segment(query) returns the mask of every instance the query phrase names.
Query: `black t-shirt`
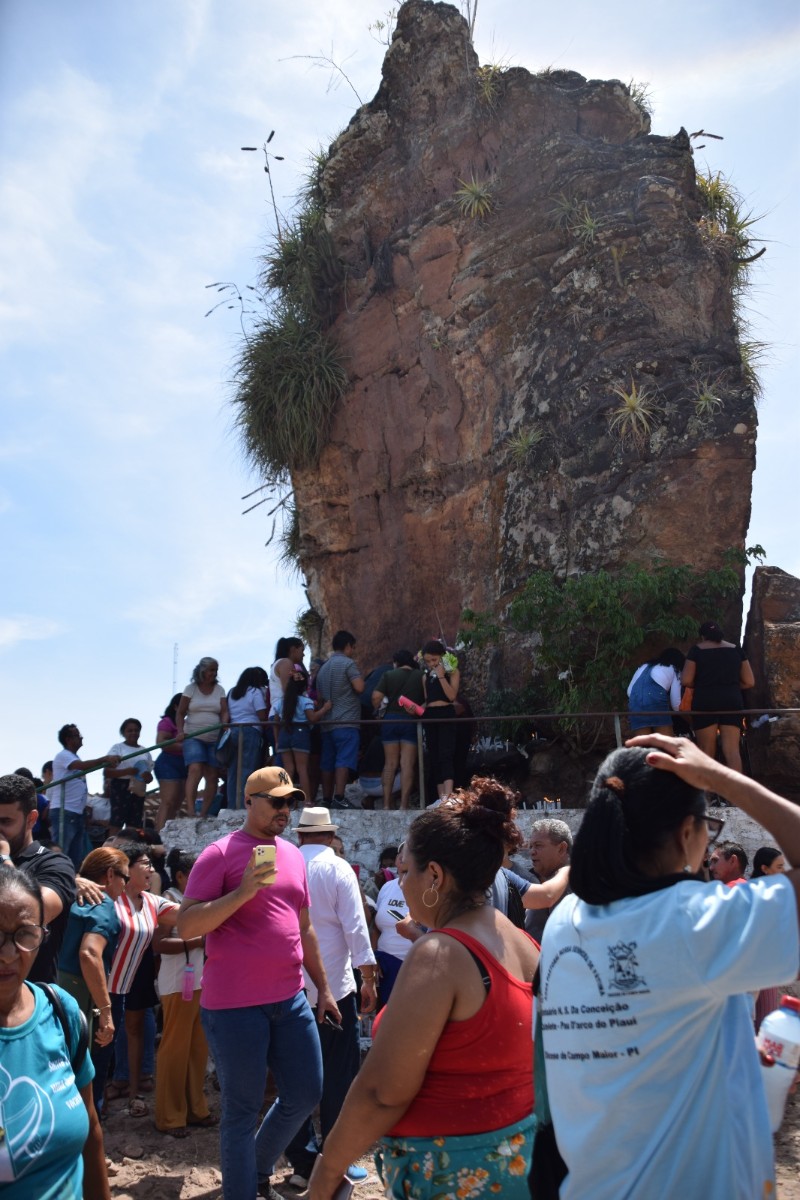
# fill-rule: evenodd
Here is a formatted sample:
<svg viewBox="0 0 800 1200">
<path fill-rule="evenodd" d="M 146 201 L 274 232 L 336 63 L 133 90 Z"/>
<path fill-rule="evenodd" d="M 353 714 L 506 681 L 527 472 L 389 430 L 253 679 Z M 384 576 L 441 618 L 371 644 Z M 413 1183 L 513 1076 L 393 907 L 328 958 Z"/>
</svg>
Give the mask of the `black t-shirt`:
<svg viewBox="0 0 800 1200">
<path fill-rule="evenodd" d="M 48 849 L 33 840 L 21 853 L 13 857 L 15 867 L 23 869 L 37 881 L 40 886 L 49 888 L 57 894 L 62 902 L 62 911 L 49 925 L 49 936 L 41 946 L 28 976 L 29 981 L 57 982 L 58 955 L 69 916 L 70 908 L 76 897 L 75 870 L 70 859 L 60 851 Z"/>
<path fill-rule="evenodd" d="M 743 654 L 741 649 L 735 646 L 714 648 L 701 648 L 694 645 L 689 651 L 687 658 L 697 664 L 694 684 L 695 688 L 738 688 Z"/>
</svg>

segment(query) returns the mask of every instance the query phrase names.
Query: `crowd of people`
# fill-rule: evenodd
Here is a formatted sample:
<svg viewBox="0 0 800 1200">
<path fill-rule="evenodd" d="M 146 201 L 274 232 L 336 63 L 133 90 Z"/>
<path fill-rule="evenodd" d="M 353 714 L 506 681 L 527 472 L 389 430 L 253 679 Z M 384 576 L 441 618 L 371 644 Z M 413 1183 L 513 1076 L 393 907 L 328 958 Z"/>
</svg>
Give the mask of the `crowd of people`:
<svg viewBox="0 0 800 1200">
<path fill-rule="evenodd" d="M 179 1139 L 218 1122 L 224 1200 L 279 1200 L 282 1182 L 316 1200 L 333 1200 L 368 1174 L 355 1162 L 372 1147 L 387 1196 L 403 1200 L 500 1195 L 514 1199 L 701 1196 L 741 1197 L 775 1194 L 773 1152 L 755 1032 L 799 967 L 798 906 L 800 810 L 743 774 L 729 752 L 720 763 L 701 745 L 652 727 L 601 763 L 578 832 L 553 815 L 533 821 L 528 848 L 532 874 L 520 870 L 519 794 L 497 779 L 478 776 L 457 788 L 446 720 L 428 750 L 436 768 L 438 798 L 410 822 L 403 845 L 385 847 L 369 872 L 350 865 L 335 822 L 360 736 L 355 708 L 366 686 L 353 658 L 353 636 L 344 632 L 310 688 L 301 670 L 303 643 L 282 644 L 269 674 L 245 673 L 227 696 L 217 684 L 214 659 L 200 662 L 189 690 L 172 701 L 155 763 L 141 747 L 139 721 L 123 721 L 120 742 L 99 760 L 108 780 L 109 819 L 102 844 L 89 848 L 67 816 L 78 812 L 79 730 L 61 730 L 61 803 L 47 818 L 28 772 L 0 776 L 0 1181 L 10 1200 L 32 1195 L 108 1197 L 101 1123 L 111 1104 L 122 1103 L 132 1123 L 152 1113 L 163 1135 Z M 232 709 L 238 756 L 252 766 L 241 788 L 243 824 L 194 855 L 161 846 L 157 831 L 132 827 L 150 775 L 175 783 L 176 745 L 196 785 L 222 768 L 206 748 L 186 761 L 185 746 L 212 732 L 214 750 Z M 400 774 L 416 710 L 453 709 L 459 672 L 439 643 L 425 646 L 422 667 L 402 653 L 374 679 L 371 702 L 385 710 L 389 767 Z M 670 650 L 646 665 L 633 681 L 636 710 L 656 716 L 681 675 L 698 689 L 701 658 L 678 662 Z M 758 822 L 776 842 L 756 852 L 752 873 L 742 844 L 721 838 L 725 820 L 708 809 L 707 792 L 720 796 Z M 322 805 L 291 776 L 309 780 L 311 733 L 319 729 Z M 271 724 L 282 762 L 264 765 L 254 748 Z M 205 1094 L 209 1052 L 222 1096 L 218 1119 Z M 376 1012 L 370 1050 L 362 1064 L 360 1019 Z M 177 792 L 168 790 L 164 808 L 174 811 Z M 276 1178 L 284 1157 L 292 1174 Z"/>
</svg>

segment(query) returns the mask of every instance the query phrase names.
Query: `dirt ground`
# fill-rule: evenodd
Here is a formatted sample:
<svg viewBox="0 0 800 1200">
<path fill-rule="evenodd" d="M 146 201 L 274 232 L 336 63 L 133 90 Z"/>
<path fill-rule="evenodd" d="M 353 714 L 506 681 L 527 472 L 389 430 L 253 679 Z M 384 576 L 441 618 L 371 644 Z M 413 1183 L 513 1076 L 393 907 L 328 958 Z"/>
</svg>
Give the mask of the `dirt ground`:
<svg viewBox="0 0 800 1200">
<path fill-rule="evenodd" d="M 150 1117 L 128 1119 L 122 1102 L 114 1102 L 104 1128 L 112 1195 L 117 1200 L 219 1200 L 221 1194 L 217 1129 L 195 1129 L 185 1140 L 176 1140 L 157 1132 Z M 776 1143 L 778 1170 L 778 1195 L 781 1200 L 800 1200 L 800 1094 L 790 1098 L 784 1123 Z M 370 1171 L 370 1178 L 355 1189 L 354 1200 L 380 1200 L 384 1196 L 370 1155 L 358 1161 Z M 289 1168 L 278 1171 L 273 1182 L 282 1196 L 297 1198 L 307 1195 L 288 1186 Z M 210 1100 L 213 1111 L 219 1112 L 219 1093 L 213 1092 Z"/>
</svg>

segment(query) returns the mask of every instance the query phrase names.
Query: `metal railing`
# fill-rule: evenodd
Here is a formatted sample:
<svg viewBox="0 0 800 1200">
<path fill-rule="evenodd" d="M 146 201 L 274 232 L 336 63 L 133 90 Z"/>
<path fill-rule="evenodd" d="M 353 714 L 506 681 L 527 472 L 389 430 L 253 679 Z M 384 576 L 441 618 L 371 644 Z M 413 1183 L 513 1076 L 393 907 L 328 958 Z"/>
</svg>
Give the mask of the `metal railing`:
<svg viewBox="0 0 800 1200">
<path fill-rule="evenodd" d="M 546 723 L 611 720 L 617 747 L 623 744 L 622 719 L 629 716 L 652 717 L 652 725 L 668 725 L 674 716 L 684 717 L 690 725 L 692 713 L 660 710 L 626 710 L 568 713 L 545 712 L 493 715 L 473 715 L 436 718 L 436 725 L 447 724 L 488 726 L 512 723 L 528 724 L 532 727 Z M 420 806 L 424 808 L 426 796 L 424 726 L 433 722 L 431 718 L 409 716 L 407 721 L 416 723 Z M 60 787 L 61 793 L 59 844 L 63 843 L 66 784 L 106 768 L 102 765 L 71 773 L 63 779 L 41 786 L 42 793 Z M 215 724 L 194 731 L 181 740 L 186 741 L 212 732 L 218 734 L 230 728 L 259 727 L 272 733 L 276 722 L 269 720 L 263 722 L 233 722 Z M 734 710 L 719 710 L 719 715 L 735 715 L 741 719 L 762 716 L 779 718 L 800 713 L 800 707 L 786 708 L 757 708 Z M 143 747 L 138 747 L 120 758 L 120 763 L 140 757 L 144 753 L 159 752 L 181 742 L 177 737 Z M 244 738 L 238 737 L 237 742 L 235 801 L 229 808 L 242 809 L 239 797 L 241 791 Z M 382 719 L 374 717 L 336 721 L 327 719 L 322 723 L 322 728 L 370 725 L 380 727 Z M 533 732 L 523 747 L 527 750 L 534 743 L 550 744 L 547 738 L 538 738 Z M 518 742 L 507 739 L 507 750 L 513 744 L 521 749 Z M 229 768 L 218 766 L 218 773 L 228 772 Z"/>
</svg>

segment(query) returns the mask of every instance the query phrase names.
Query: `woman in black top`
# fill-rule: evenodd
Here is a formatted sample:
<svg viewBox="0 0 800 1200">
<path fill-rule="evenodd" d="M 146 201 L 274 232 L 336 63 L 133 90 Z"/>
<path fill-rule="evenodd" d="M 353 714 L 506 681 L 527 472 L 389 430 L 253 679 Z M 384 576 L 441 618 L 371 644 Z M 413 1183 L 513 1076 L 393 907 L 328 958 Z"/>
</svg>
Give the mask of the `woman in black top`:
<svg viewBox="0 0 800 1200">
<path fill-rule="evenodd" d="M 725 641 L 720 627 L 714 622 L 709 621 L 700 626 L 698 643 L 690 649 L 681 677 L 684 687 L 693 688 L 692 709 L 692 722 L 698 746 L 711 757 L 716 757 L 716 737 L 719 729 L 723 757 L 727 766 L 741 773 L 742 765 L 739 747 L 742 701 L 742 691 L 755 686 L 753 672 L 740 647 Z"/>
<path fill-rule="evenodd" d="M 434 719 L 437 723 L 425 723 L 425 734 L 428 751 L 439 798 L 447 797 L 452 793 L 454 786 L 454 759 L 456 739 L 456 724 L 450 719 L 455 717 L 454 702 L 458 694 L 460 675 L 458 668 L 448 673 L 442 660 L 447 651 L 443 643 L 433 639 L 423 647 L 424 672 L 423 677 L 423 687 L 425 698 L 425 716 L 429 722 Z"/>
</svg>

